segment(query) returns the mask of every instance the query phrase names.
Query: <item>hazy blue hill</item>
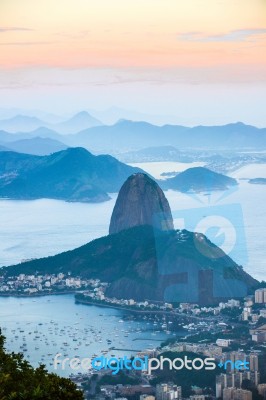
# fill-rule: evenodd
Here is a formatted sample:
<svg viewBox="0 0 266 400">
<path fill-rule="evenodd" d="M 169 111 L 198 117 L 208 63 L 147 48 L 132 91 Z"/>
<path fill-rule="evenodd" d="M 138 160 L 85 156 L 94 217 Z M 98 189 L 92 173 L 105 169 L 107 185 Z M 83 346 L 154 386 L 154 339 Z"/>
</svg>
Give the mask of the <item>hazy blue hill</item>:
<svg viewBox="0 0 266 400">
<path fill-rule="evenodd" d="M 66 150 L 58 152 L 48 156 L 35 156 L 10 152 L 2 152 L 0 158 L 0 196 L 16 199 L 24 199 L 47 198 L 61 199 L 71 201 L 79 201 L 94 202 L 105 201 L 109 199 L 107 192 L 115 192 L 119 190 L 123 182 L 133 173 L 140 171 L 139 169 L 128 166 L 108 155 L 96 156 L 93 155 L 83 148 L 70 148 Z"/>
<path fill-rule="evenodd" d="M 5 146 L 4 146 L 0 144 L 0 152 L 8 151 L 12 151 L 10 149 Z"/>
<path fill-rule="evenodd" d="M 185 148 L 190 149 L 239 149 L 259 149 L 266 148 L 266 129 L 261 129 L 241 123 L 236 123 L 220 126 L 199 126 L 192 128 L 175 125 L 156 126 L 145 122 L 137 122 L 122 120 L 111 126 L 100 126 L 84 130 L 75 135 L 69 136 L 69 144 L 74 143 L 99 151 L 125 152 L 135 150 L 140 150 L 146 147 L 163 146 L 167 145 L 175 146 L 179 149 Z"/>
<path fill-rule="evenodd" d="M 257 150 L 266 149 L 266 128 L 261 129 L 241 123 L 236 123 L 220 126 L 199 126 L 191 128 L 177 125 L 170 125 L 158 126 L 145 122 L 140 122 L 125 120 L 121 120 L 113 125 L 101 125 L 100 121 L 94 123 L 99 126 L 88 127 L 93 123 L 89 114 L 85 112 L 81 112 L 69 120 L 58 124 L 48 124 L 44 122 L 33 118 L 33 122 L 30 129 L 26 130 L 21 128 L 26 126 L 17 123 L 13 139 L 8 136 L 7 132 L 1 131 L 1 129 L 8 131 L 7 126 L 3 127 L 0 121 L 0 141 L 8 141 L 32 138 L 33 137 L 47 137 L 61 141 L 72 147 L 80 146 L 100 153 L 105 152 L 115 154 L 135 151 L 147 148 L 171 146 L 175 147 L 179 150 L 197 150 L 212 149 L 216 151 L 229 150 Z M 36 125 L 38 121 L 44 125 L 33 128 L 34 124 Z M 87 128 L 79 131 L 80 126 L 86 126 Z M 64 134 L 58 134 L 57 130 Z"/>
<path fill-rule="evenodd" d="M 155 133 L 159 131 L 159 127 L 154 127 L 153 125 L 143 122 L 134 122 L 121 120 L 114 125 L 91 128 L 80 132 L 76 135 L 69 137 L 69 140 L 76 141 L 81 144 L 82 143 L 87 146 L 99 151 L 118 150 L 127 150 L 131 148 L 140 147 L 142 148 L 152 140 Z"/>
<path fill-rule="evenodd" d="M 23 139 L 8 143 L 9 149 L 16 152 L 37 155 L 46 155 L 60 151 L 64 150 L 68 147 L 65 144 L 54 139 L 49 138 L 35 137 L 36 138 Z"/>
<path fill-rule="evenodd" d="M 16 115 L 11 118 L 5 119 L 0 120 L 0 129 L 5 130 L 11 133 L 24 132 L 28 133 L 39 128 L 47 128 L 56 131 L 60 133 L 67 134 L 76 133 L 84 129 L 96 126 L 102 125 L 101 121 L 93 117 L 86 111 L 83 111 L 76 114 L 72 117 L 64 121 L 56 123 L 51 123 L 33 116 L 23 115 Z"/>
<path fill-rule="evenodd" d="M 111 150 L 116 151 L 124 151 L 132 149 L 142 149 L 145 147 L 156 146 L 173 145 L 173 141 L 175 140 L 177 132 L 185 132 L 188 128 L 168 125 L 163 127 L 153 125 L 149 123 L 140 121 L 140 122 L 121 120 L 115 124 L 110 126 L 103 126 L 87 129 L 69 138 L 70 141 L 78 141 L 78 143 L 96 150 L 103 150 L 107 151 Z"/>
<path fill-rule="evenodd" d="M 21 137 L 22 133 L 20 132 L 19 132 L 16 134 L 19 140 L 20 139 L 24 139 L 38 137 L 44 138 L 48 138 L 60 141 L 63 140 L 64 136 L 60 135 L 59 133 L 52 129 L 48 128 L 44 126 L 41 126 L 34 130 L 27 133 L 25 137 Z"/>
<path fill-rule="evenodd" d="M 22 132 L 28 132 L 45 125 L 45 122 L 35 117 L 31 117 L 24 115 L 18 115 L 9 119 L 1 120 L 0 121 L 0 128 L 1 130 L 5 130 L 13 133 L 21 131 Z"/>
<path fill-rule="evenodd" d="M 12 139 L 13 135 L 3 130 L 0 130 L 0 140 L 1 142 L 5 142 L 12 141 Z"/>
<path fill-rule="evenodd" d="M 5 119 L 9 119 L 14 117 L 18 115 L 25 115 L 31 117 L 35 117 L 43 121 L 45 121 L 51 123 L 58 123 L 63 121 L 65 119 L 61 116 L 57 115 L 53 113 L 43 111 L 38 109 L 34 109 L 16 108 L 15 107 L 9 108 L 1 108 L 0 106 L 0 118 L 1 120 Z"/>
<path fill-rule="evenodd" d="M 76 133 L 80 131 L 91 127 L 100 126 L 102 125 L 102 122 L 95 118 L 91 116 L 88 112 L 84 111 L 83 111 L 76 114 L 71 118 L 65 121 L 58 124 L 53 125 L 53 127 L 56 131 L 60 133 L 67 134 Z"/>
<path fill-rule="evenodd" d="M 177 190 L 183 192 L 193 191 L 198 192 L 202 191 L 225 190 L 232 186 L 237 185 L 237 181 L 234 179 L 219 173 L 214 172 L 206 168 L 202 167 L 196 167 L 194 168 L 190 168 L 180 173 L 176 176 L 172 178 L 167 179 L 161 183 L 162 187 L 170 189 Z"/>
<path fill-rule="evenodd" d="M 3 142 L 7 143 L 12 142 L 19 140 L 36 138 L 37 137 L 44 138 L 48 138 L 60 141 L 64 141 L 64 136 L 61 135 L 56 132 L 55 131 L 45 127 L 41 127 L 28 132 L 21 132 L 19 131 L 15 133 L 11 133 L 3 130 L 0 130 L 0 141 Z"/>
<path fill-rule="evenodd" d="M 99 119 L 107 125 L 111 125 L 115 123 L 122 118 L 129 120 L 136 121 L 146 121 L 156 125 L 161 125 L 165 124 L 166 119 L 167 123 L 174 124 L 178 123 L 178 118 L 174 116 L 170 115 L 161 115 L 156 112 L 156 114 L 148 114 L 144 112 L 136 111 L 114 106 L 112 106 L 104 110 L 98 111 L 91 109 L 87 110 L 94 116 Z"/>
<path fill-rule="evenodd" d="M 240 148 L 258 148 L 261 146 L 265 148 L 266 146 L 266 128 L 260 129 L 250 125 L 247 125 L 241 122 L 240 122 L 219 126 L 198 126 L 191 129 L 190 133 L 190 137 L 192 140 L 192 147 L 195 140 L 198 147 L 203 148 L 203 147 L 207 148 L 211 146 L 221 148 L 227 149 Z"/>
</svg>

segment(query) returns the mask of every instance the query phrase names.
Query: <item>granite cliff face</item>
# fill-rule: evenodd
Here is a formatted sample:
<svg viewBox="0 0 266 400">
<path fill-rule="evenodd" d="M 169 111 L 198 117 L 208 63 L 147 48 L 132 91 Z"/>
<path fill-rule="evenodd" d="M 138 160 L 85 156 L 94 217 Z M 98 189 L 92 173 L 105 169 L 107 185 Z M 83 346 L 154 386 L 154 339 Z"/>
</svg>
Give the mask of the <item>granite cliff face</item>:
<svg viewBox="0 0 266 400">
<path fill-rule="evenodd" d="M 109 229 L 109 233 L 112 234 L 117 233 L 123 230 L 142 225 L 149 225 L 161 231 L 169 231 L 174 229 L 172 216 L 169 204 L 163 192 L 156 182 L 151 179 L 148 175 L 141 173 L 136 173 L 128 178 L 120 190 L 112 215 Z"/>
</svg>

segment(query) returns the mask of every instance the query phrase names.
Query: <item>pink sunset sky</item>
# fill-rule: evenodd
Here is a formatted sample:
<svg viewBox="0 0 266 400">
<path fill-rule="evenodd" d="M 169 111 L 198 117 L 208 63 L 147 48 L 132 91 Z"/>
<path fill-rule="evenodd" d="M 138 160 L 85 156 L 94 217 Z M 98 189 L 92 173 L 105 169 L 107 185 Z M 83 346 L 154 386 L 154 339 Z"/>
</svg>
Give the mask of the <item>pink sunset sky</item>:
<svg viewBox="0 0 266 400">
<path fill-rule="evenodd" d="M 178 122 L 189 125 L 223 123 L 241 121 L 259 126 L 266 126 L 266 0 L 46 0 L 0 0 L 0 107 L 12 107 L 35 108 L 61 113 L 86 109 L 103 109 L 113 106 L 121 107 L 149 114 L 165 115 L 165 123 L 170 115 Z"/>
</svg>

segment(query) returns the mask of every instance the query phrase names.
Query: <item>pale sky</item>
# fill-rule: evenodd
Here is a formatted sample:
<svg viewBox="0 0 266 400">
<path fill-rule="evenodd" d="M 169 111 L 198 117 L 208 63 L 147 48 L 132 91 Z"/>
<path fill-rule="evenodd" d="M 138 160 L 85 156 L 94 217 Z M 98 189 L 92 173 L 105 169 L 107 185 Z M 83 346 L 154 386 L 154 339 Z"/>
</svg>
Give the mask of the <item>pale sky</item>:
<svg viewBox="0 0 266 400">
<path fill-rule="evenodd" d="M 89 108 L 102 109 L 112 106 L 118 106 L 149 114 L 174 115 L 179 122 L 187 125 L 222 123 L 241 121 L 259 126 L 266 126 L 266 0 L 46 0 L 0 0 L 0 107 L 13 107 L 36 108 L 62 113 Z"/>
</svg>

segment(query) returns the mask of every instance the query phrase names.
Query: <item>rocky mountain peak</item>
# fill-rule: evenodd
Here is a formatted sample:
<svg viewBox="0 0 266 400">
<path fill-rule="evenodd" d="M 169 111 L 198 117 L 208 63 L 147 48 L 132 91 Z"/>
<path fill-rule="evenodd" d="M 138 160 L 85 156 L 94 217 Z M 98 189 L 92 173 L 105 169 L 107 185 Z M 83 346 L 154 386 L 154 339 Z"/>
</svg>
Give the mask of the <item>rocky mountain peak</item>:
<svg viewBox="0 0 266 400">
<path fill-rule="evenodd" d="M 173 230 L 174 229 L 172 216 L 169 204 L 163 192 L 156 182 L 147 175 L 143 173 L 137 173 L 130 176 L 123 185 L 120 190 L 118 196 L 112 215 L 109 229 L 109 233 L 113 234 L 132 227 L 142 225 L 150 225 L 160 230 L 165 231 Z"/>
</svg>

